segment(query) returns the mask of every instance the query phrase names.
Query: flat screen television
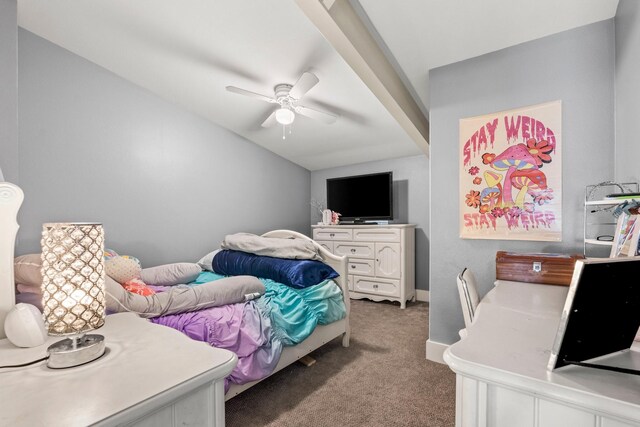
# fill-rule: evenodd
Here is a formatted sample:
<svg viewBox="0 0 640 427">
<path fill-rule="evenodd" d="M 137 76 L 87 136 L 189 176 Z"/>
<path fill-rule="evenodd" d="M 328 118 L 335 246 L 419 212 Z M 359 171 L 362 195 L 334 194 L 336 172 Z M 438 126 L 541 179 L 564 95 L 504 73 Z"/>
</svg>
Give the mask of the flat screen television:
<svg viewBox="0 0 640 427">
<path fill-rule="evenodd" d="M 392 172 L 385 172 L 363 175 L 327 179 L 327 208 L 341 214 L 341 221 L 363 222 L 373 220 L 393 220 L 393 181 Z"/>
</svg>

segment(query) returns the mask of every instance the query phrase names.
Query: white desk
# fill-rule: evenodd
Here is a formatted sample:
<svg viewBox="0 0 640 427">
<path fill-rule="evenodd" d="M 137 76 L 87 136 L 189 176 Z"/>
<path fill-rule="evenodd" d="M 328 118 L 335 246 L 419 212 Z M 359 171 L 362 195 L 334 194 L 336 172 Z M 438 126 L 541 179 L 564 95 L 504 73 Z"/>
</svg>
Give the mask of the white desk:
<svg viewBox="0 0 640 427">
<path fill-rule="evenodd" d="M 621 427 L 640 425 L 640 376 L 605 371 L 575 366 L 569 366 L 550 373 L 546 369 L 550 351 L 553 345 L 568 287 L 500 281 L 479 304 L 473 324 L 467 330 L 468 336 L 445 350 L 444 359 L 457 376 L 456 405 L 456 426 L 516 427 L 521 426 L 578 426 Z M 634 347 L 634 351 L 628 351 L 599 361 L 604 364 L 640 369 L 640 348 Z"/>
<path fill-rule="evenodd" d="M 175 330 L 154 324 L 129 313 L 108 315 L 105 326 L 95 332 L 105 336 L 107 352 L 102 358 L 85 365 L 67 369 L 53 370 L 47 368 L 45 362 L 22 368 L 0 369 L 0 426 L 76 426 L 99 425 L 170 426 L 179 425 L 208 426 L 224 427 L 224 393 L 223 380 L 238 362 L 235 354 L 226 350 L 212 348 L 206 344 L 192 340 Z M 18 349 L 6 340 L 0 340 L 0 366 L 23 363 L 45 356 L 47 345 L 60 339 L 51 337 L 45 345 L 29 349 Z"/>
</svg>

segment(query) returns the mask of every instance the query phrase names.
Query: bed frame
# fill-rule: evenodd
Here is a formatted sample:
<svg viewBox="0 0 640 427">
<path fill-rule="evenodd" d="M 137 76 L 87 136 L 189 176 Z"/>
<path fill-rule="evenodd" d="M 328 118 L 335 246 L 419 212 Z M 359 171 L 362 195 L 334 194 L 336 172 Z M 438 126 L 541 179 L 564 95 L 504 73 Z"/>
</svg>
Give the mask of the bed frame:
<svg viewBox="0 0 640 427">
<path fill-rule="evenodd" d="M 302 342 L 294 346 L 284 348 L 279 361 L 272 375 L 310 353 L 335 338 L 342 336 L 342 346 L 349 347 L 350 331 L 349 319 L 350 311 L 350 303 L 347 279 L 348 270 L 346 257 L 334 255 L 312 239 L 298 232 L 286 230 L 276 230 L 265 233 L 262 237 L 298 238 L 311 241 L 317 249 L 324 262 L 338 272 L 340 276 L 333 280 L 341 287 L 346 311 L 346 318 L 327 325 L 318 325 L 312 334 Z M 224 399 L 229 400 L 266 378 L 241 385 L 232 384 Z"/>
<path fill-rule="evenodd" d="M 340 276 L 334 280 L 341 287 L 347 314 L 344 319 L 327 325 L 319 325 L 307 339 L 295 346 L 285 347 L 281 355 L 280 360 L 272 374 L 293 363 L 328 342 L 342 335 L 342 346 L 349 347 L 350 329 L 349 322 L 350 306 L 349 293 L 347 285 L 347 264 L 346 257 L 342 257 L 332 254 L 319 244 L 303 234 L 287 230 L 277 230 L 264 233 L 263 237 L 298 238 L 311 241 L 317 249 L 324 262 L 338 272 Z M 24 198 L 22 190 L 17 186 L 7 182 L 0 182 L 0 330 L 0 338 L 4 338 L 4 320 L 8 311 L 15 305 L 15 290 L 13 264 L 15 253 L 15 240 L 18 229 L 17 215 Z M 232 385 L 226 396 L 227 400 L 256 384 L 261 380 L 241 385 Z"/>
</svg>

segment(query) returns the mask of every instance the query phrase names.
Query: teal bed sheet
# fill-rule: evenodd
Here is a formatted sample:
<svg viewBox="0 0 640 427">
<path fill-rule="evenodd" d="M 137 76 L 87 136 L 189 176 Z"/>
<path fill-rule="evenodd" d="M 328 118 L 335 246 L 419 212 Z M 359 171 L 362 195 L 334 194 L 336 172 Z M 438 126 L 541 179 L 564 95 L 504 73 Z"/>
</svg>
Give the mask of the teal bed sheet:
<svg viewBox="0 0 640 427">
<path fill-rule="evenodd" d="M 266 287 L 266 293 L 256 300 L 257 307 L 270 317 L 274 331 L 274 335 L 286 346 L 296 345 L 311 335 L 316 326 L 328 324 L 344 318 L 346 314 L 341 288 L 332 280 L 326 280 L 316 285 L 301 289 L 296 289 L 269 279 L 258 278 Z M 191 285 L 197 285 L 221 279 L 227 276 L 204 270 Z"/>
</svg>

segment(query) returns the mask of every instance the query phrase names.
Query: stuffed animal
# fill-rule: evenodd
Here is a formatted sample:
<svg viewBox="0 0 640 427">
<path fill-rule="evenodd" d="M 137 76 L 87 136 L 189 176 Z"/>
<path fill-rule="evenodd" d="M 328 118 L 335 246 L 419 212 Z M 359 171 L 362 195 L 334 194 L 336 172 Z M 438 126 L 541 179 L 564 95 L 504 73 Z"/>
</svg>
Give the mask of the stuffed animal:
<svg viewBox="0 0 640 427">
<path fill-rule="evenodd" d="M 130 256 L 117 256 L 112 256 L 105 260 L 105 264 L 106 274 L 124 287 L 127 291 L 144 296 L 148 296 L 156 293 L 144 283 L 141 279 L 142 268 L 139 260 Z"/>
<path fill-rule="evenodd" d="M 104 251 L 104 260 L 106 261 L 110 259 L 111 258 L 119 256 L 115 251 L 111 249 L 105 248 Z"/>
</svg>

